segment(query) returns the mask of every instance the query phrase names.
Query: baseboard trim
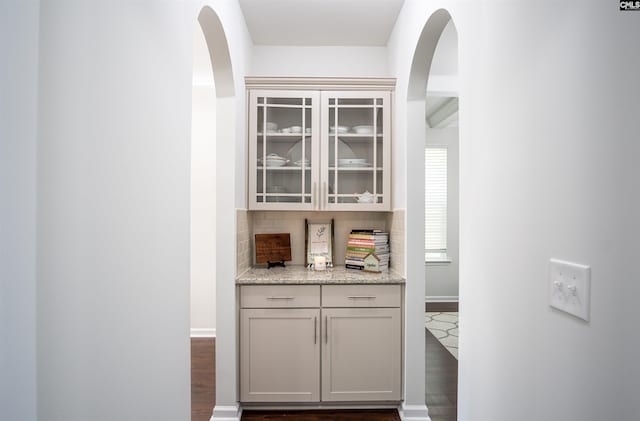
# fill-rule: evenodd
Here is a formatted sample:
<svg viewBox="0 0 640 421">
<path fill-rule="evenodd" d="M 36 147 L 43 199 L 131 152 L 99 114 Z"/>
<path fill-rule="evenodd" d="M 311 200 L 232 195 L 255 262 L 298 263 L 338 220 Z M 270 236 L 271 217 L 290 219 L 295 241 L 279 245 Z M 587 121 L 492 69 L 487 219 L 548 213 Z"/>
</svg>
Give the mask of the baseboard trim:
<svg viewBox="0 0 640 421">
<path fill-rule="evenodd" d="M 190 337 L 193 338 L 207 338 L 216 337 L 216 329 L 214 328 L 191 328 L 190 331 Z"/>
<path fill-rule="evenodd" d="M 428 303 L 451 302 L 459 302 L 459 296 L 425 296 L 425 302 Z"/>
<path fill-rule="evenodd" d="M 242 409 L 239 404 L 235 405 L 226 405 L 228 406 L 217 405 L 214 407 L 212 416 L 209 421 L 241 421 Z"/>
<path fill-rule="evenodd" d="M 398 408 L 398 412 L 402 421 L 431 421 L 431 420 L 428 414 L 428 409 L 426 405 L 408 405 L 403 402 Z"/>
</svg>

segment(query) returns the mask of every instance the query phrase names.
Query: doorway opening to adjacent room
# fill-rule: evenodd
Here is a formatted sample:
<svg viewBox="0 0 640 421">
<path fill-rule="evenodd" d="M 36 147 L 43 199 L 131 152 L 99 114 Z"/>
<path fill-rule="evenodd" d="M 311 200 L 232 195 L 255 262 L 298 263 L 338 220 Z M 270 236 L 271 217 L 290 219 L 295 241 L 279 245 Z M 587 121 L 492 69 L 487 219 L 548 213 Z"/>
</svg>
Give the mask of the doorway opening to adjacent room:
<svg viewBox="0 0 640 421">
<path fill-rule="evenodd" d="M 458 182 L 459 178 L 458 89 L 458 43 L 457 30 L 448 11 L 441 9 L 431 15 L 424 27 L 415 51 L 410 75 L 407 110 L 407 138 L 411 139 L 407 146 L 408 182 L 407 191 L 423 193 L 421 201 L 409 202 L 407 216 L 424 223 L 423 237 L 419 239 L 420 231 L 408 236 L 408 247 L 418 249 L 423 243 L 424 255 L 408 264 L 416 266 L 415 272 L 424 274 L 425 290 L 425 337 L 426 403 L 432 421 L 453 421 L 457 420 L 459 255 L 459 203 Z M 420 272 L 418 266 L 425 268 Z"/>
<path fill-rule="evenodd" d="M 233 197 L 234 189 L 233 177 L 228 176 L 234 173 L 235 142 L 228 141 L 235 138 L 234 87 L 229 48 L 222 24 L 214 9 L 206 6 L 199 11 L 194 31 L 192 94 L 191 160 L 190 229 L 190 272 L 191 298 L 190 337 L 192 376 L 191 380 L 192 420 L 210 420 L 216 400 L 214 379 L 218 382 L 223 375 L 216 376 L 215 356 L 216 352 L 216 323 L 218 311 L 217 300 L 226 300 L 229 291 L 221 291 L 216 280 L 225 278 L 235 268 L 232 250 L 220 243 L 220 238 L 229 238 L 226 231 L 234 229 L 234 200 L 218 200 L 219 197 Z"/>
</svg>

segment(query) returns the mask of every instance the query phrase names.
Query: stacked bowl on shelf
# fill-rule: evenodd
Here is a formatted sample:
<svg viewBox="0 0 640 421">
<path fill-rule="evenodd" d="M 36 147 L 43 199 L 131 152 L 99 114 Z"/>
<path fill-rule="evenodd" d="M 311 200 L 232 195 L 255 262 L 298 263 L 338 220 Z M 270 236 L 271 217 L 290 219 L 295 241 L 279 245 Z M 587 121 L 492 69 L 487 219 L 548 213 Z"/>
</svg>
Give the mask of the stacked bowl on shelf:
<svg viewBox="0 0 640 421">
<path fill-rule="evenodd" d="M 280 167 L 285 165 L 288 161 L 287 159 L 278 155 L 274 153 L 269 153 L 264 160 L 266 167 Z"/>
</svg>

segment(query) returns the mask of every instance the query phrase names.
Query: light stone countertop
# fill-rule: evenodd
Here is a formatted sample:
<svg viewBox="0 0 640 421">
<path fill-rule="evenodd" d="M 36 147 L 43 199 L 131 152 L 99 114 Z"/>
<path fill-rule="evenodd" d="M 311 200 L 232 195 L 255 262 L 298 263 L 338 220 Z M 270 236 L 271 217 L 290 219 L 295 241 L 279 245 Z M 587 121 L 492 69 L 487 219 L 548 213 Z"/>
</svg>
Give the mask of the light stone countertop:
<svg viewBox="0 0 640 421">
<path fill-rule="evenodd" d="M 371 273 L 357 270 L 347 269 L 342 266 L 335 267 L 326 271 L 316 271 L 310 270 L 303 266 L 288 266 L 284 268 L 278 267 L 269 269 L 262 267 L 254 267 L 249 269 L 236 278 L 236 285 L 258 285 L 281 284 L 404 284 L 406 279 L 392 271 L 379 273 Z"/>
</svg>

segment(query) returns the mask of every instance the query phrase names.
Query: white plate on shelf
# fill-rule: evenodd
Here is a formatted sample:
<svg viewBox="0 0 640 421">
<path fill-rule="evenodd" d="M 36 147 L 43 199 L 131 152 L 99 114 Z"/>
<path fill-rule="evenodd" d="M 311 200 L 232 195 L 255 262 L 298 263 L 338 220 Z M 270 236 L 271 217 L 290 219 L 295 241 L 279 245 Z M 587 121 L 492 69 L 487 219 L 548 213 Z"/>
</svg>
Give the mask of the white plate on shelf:
<svg viewBox="0 0 640 421">
<path fill-rule="evenodd" d="M 302 167 L 303 161 L 301 160 L 294 162 L 290 164 L 290 166 L 297 167 Z M 310 167 L 310 163 L 308 159 L 307 158 L 304 162 L 305 167 Z"/>
<path fill-rule="evenodd" d="M 361 125 L 357 126 L 354 126 L 352 129 L 354 133 L 359 134 L 373 134 L 373 126 L 369 125 Z"/>
<path fill-rule="evenodd" d="M 335 126 L 331 126 L 329 131 L 331 135 L 332 134 L 336 134 L 336 130 L 338 134 L 344 134 L 349 132 L 350 131 L 350 127 L 346 126 L 337 126 L 337 129 Z"/>
<path fill-rule="evenodd" d="M 341 139 L 338 139 L 338 156 L 343 157 L 340 159 L 352 159 L 356 158 L 356 155 L 348 144 Z"/>
<path fill-rule="evenodd" d="M 302 141 L 299 141 L 291 147 L 285 156 L 292 162 L 296 162 L 301 160 L 302 156 Z M 340 139 L 338 139 L 338 156 L 348 159 L 356 158 L 355 154 L 349 145 Z"/>
</svg>

